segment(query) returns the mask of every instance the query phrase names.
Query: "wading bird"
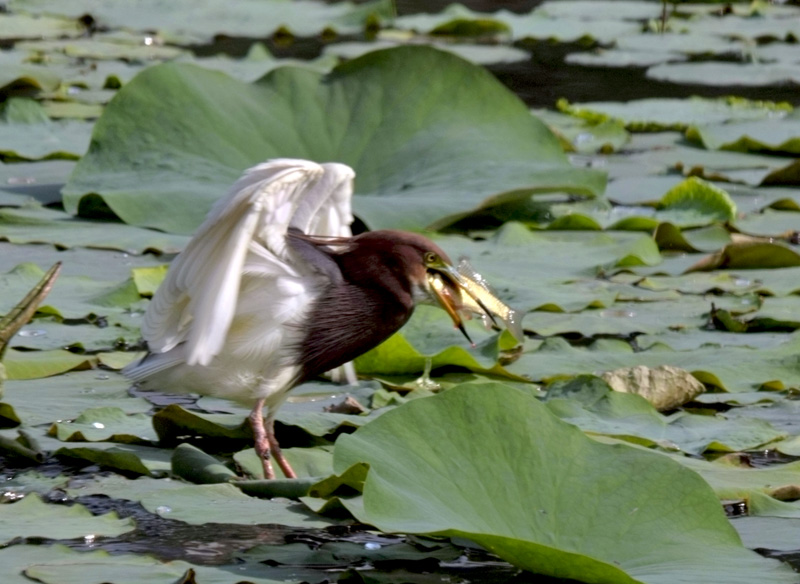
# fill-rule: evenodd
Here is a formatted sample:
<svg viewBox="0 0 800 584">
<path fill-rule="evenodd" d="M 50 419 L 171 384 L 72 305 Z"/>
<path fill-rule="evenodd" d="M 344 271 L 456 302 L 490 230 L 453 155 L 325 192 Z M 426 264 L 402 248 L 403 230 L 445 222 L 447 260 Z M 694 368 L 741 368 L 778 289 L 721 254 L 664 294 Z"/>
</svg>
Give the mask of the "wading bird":
<svg viewBox="0 0 800 584">
<path fill-rule="evenodd" d="M 129 365 L 123 372 L 146 388 L 211 395 L 254 405 L 249 417 L 266 478 L 275 477 L 269 455 L 273 456 L 287 477 L 295 476 L 274 435 L 274 419 L 290 388 L 350 361 L 385 340 L 408 320 L 417 302 L 437 302 L 464 332 L 460 316 L 472 310 L 491 317 L 480 297 L 482 290 L 453 268 L 447 255 L 435 244 L 421 235 L 389 230 L 369 232 L 353 237 L 350 231 L 353 170 L 342 163 L 317 164 L 306 160 L 275 159 L 249 169 L 217 203 L 183 252 L 177 256 L 147 310 L 141 331 L 150 352 L 140 361 Z M 262 408 L 268 407 L 265 421 Z"/>
</svg>

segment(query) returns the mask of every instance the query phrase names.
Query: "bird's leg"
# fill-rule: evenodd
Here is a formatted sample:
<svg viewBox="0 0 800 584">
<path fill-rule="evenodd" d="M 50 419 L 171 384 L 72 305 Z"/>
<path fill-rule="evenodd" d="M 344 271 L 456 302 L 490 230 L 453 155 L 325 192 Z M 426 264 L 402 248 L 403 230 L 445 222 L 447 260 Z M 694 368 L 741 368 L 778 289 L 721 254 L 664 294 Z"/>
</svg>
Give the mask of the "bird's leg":
<svg viewBox="0 0 800 584">
<path fill-rule="evenodd" d="M 288 461 L 283 455 L 280 447 L 274 433 L 274 420 L 276 408 L 271 408 L 266 420 L 266 437 L 268 441 L 268 447 L 270 450 L 272 455 L 282 470 L 286 478 L 296 478 L 297 476 Z"/>
<path fill-rule="evenodd" d="M 274 479 L 275 475 L 270 458 L 270 446 L 271 442 L 264 424 L 263 409 L 266 400 L 262 398 L 257 401 L 249 417 L 250 422 L 254 435 L 254 444 L 255 450 L 263 465 L 264 477 L 267 479 Z"/>
</svg>

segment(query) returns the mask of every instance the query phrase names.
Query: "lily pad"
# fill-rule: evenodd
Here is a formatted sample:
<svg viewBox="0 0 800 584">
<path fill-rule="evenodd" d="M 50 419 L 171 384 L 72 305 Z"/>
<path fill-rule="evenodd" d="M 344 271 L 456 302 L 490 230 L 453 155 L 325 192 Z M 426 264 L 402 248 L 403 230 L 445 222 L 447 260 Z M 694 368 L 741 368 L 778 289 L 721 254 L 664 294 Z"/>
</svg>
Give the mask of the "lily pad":
<svg viewBox="0 0 800 584">
<path fill-rule="evenodd" d="M 44 15 L 34 16 L 23 14 L 6 14 L 0 15 L 0 38 L 8 40 L 51 38 L 77 37 L 85 33 L 85 27 L 77 20 Z"/>
<path fill-rule="evenodd" d="M 496 383 L 479 386 L 464 386 L 431 398 L 411 401 L 351 435 L 339 437 L 335 453 L 335 469 L 340 472 L 358 461 L 370 464 L 364 488 L 363 511 L 358 518 L 387 531 L 467 537 L 521 567 L 542 574 L 583 581 L 667 583 L 680 579 L 717 584 L 722 576 L 728 582 L 751 582 L 753 578 L 791 582 L 794 572 L 744 549 L 710 489 L 696 476 L 663 457 L 620 446 L 610 447 L 591 441 L 573 427 L 556 422 L 536 399 Z M 559 443 L 558 454 L 545 446 L 553 440 Z M 570 522 L 563 522 L 564 509 L 569 509 Z M 626 479 L 635 467 L 636 482 Z"/>
<path fill-rule="evenodd" d="M 113 512 L 100 516 L 95 516 L 83 506 L 77 504 L 70 506 L 47 504 L 36 494 L 32 494 L 13 504 L 0 505 L 0 543 L 7 543 L 17 537 L 33 538 L 68 539 L 87 536 L 115 536 L 133 530 L 135 526 L 131 518 L 121 519 Z"/>
<path fill-rule="evenodd" d="M 763 420 L 743 418 L 729 420 L 722 416 L 704 416 L 681 412 L 668 416 L 661 415 L 641 396 L 612 391 L 605 383 L 596 378 L 585 376 L 580 376 L 568 381 L 554 383 L 548 394 L 547 404 L 552 413 L 592 434 L 602 434 L 649 446 L 658 446 L 667 450 L 679 450 L 694 455 L 709 451 L 733 452 L 756 448 L 785 436 L 783 432 L 779 431 Z"/>
<path fill-rule="evenodd" d="M 599 339 L 586 348 L 572 347 L 561 338 L 548 339 L 538 347 L 534 343 L 513 363 L 506 368 L 519 375 L 527 375 L 534 379 L 545 380 L 557 375 L 592 373 L 639 365 L 654 367 L 662 365 L 673 365 L 689 371 L 702 382 L 732 392 L 749 392 L 764 386 L 773 389 L 784 389 L 790 387 L 800 387 L 800 377 L 794 363 L 795 355 L 800 345 L 800 335 L 792 334 L 779 346 L 761 350 L 738 346 L 725 347 L 703 346 L 694 351 L 671 351 L 654 347 L 647 351 L 634 352 L 628 343 L 622 341 Z"/>
<path fill-rule="evenodd" d="M 687 137 L 701 142 L 706 148 L 732 150 L 739 151 L 776 152 L 800 155 L 800 119 L 781 119 L 729 124 L 720 124 L 692 127 L 687 132 Z"/>
<path fill-rule="evenodd" d="M 73 120 L 43 122 L 32 124 L 8 123 L 0 123 L 0 156 L 6 159 L 34 160 L 60 158 L 69 159 L 78 159 L 87 151 L 93 126 L 91 122 Z"/>
<path fill-rule="evenodd" d="M 497 63 L 506 63 L 522 61 L 529 58 L 528 52 L 513 47 L 501 45 L 486 45 L 457 43 L 429 42 L 425 44 L 454 54 L 465 60 L 473 63 L 485 65 Z M 355 58 L 375 50 L 390 48 L 407 44 L 397 40 L 388 38 L 370 42 L 346 42 L 331 44 L 325 48 L 324 54 L 347 59 Z M 409 37 L 409 43 L 415 43 L 419 42 L 413 37 Z"/>
<path fill-rule="evenodd" d="M 205 523 L 227 523 L 247 525 L 274 524 L 310 528 L 321 528 L 336 524 L 341 522 L 313 514 L 300 504 L 288 501 L 269 501 L 248 496 L 244 494 L 235 486 L 228 484 L 214 484 L 210 485 L 193 485 L 151 493 L 143 497 L 141 502 L 146 509 L 163 517 L 180 520 L 195 525 L 201 525 Z"/>
<path fill-rule="evenodd" d="M 87 194 L 95 193 L 126 222 L 180 232 L 193 232 L 214 200 L 224 192 L 243 169 L 272 156 L 290 156 L 348 163 L 357 171 L 354 211 L 371 227 L 419 228 L 446 224 L 484 207 L 546 191 L 567 191 L 588 196 L 599 193 L 604 179 L 597 173 L 575 169 L 569 166 L 558 144 L 542 124 L 530 116 L 523 104 L 482 69 L 448 54 L 425 47 L 403 47 L 374 52 L 339 66 L 326 77 L 303 69 L 285 67 L 248 86 L 223 75 L 176 63 L 149 68 L 127 85 L 97 123 L 92 151 L 80 161 L 64 190 L 64 204 L 73 213 Z M 171 114 L 163 120 L 151 115 L 153 100 Z M 437 97 L 446 89 L 449 95 L 459 95 L 458 107 Z M 319 141 L 320 125 L 330 124 L 331 140 Z M 437 84 L 430 85 L 420 71 L 436 71 Z M 392 96 L 405 94 L 401 108 Z M 362 122 L 340 125 L 345 118 Z M 370 88 L 386 86 L 387 91 L 375 92 Z M 423 168 L 419 166 L 420 155 L 427 160 Z M 307 124 L 313 112 L 315 123 Z"/>
<path fill-rule="evenodd" d="M 151 405 L 143 399 L 129 396 L 128 391 L 131 383 L 119 374 L 95 370 L 89 370 L 69 373 L 41 380 L 18 381 L 10 380 L 6 382 L 4 401 L 12 405 L 24 424 L 32 426 L 43 424 L 49 425 L 58 420 L 67 420 L 75 418 L 88 408 L 97 407 L 120 407 L 127 413 L 143 413 L 148 411 Z"/>
<path fill-rule="evenodd" d="M 759 269 L 770 268 L 774 269 L 800 266 L 800 254 L 790 247 L 764 239 L 748 237 L 740 237 L 713 254 L 709 255 L 692 265 L 686 272 L 714 270 L 722 268 L 729 269 Z"/>
<path fill-rule="evenodd" d="M 627 129 L 634 131 L 660 131 L 672 129 L 684 130 L 691 125 L 770 118 L 780 112 L 788 111 L 790 106 L 764 102 L 754 102 L 738 98 L 727 98 L 709 99 L 694 97 L 686 99 L 651 98 L 621 102 L 598 102 L 569 104 L 565 99 L 557 103 L 558 109 L 574 115 L 594 121 L 619 120 L 623 122 Z"/>
<path fill-rule="evenodd" d="M 657 65 L 648 69 L 646 74 L 648 78 L 659 81 L 683 84 L 724 87 L 735 86 L 767 86 L 771 85 L 800 84 L 800 65 L 760 63 L 756 64 L 722 63 L 713 62 L 705 63 L 670 63 Z"/>
<path fill-rule="evenodd" d="M 77 443 L 63 446 L 54 452 L 55 456 L 74 461 L 84 461 L 128 474 L 151 476 L 164 476 L 171 470 L 170 452 L 164 449 L 133 444 L 121 444 L 110 442 L 93 442 L 89 443 Z"/>
<path fill-rule="evenodd" d="M 90 221 L 74 217 L 62 211 L 35 206 L 26 206 L 13 209 L 0 209 L 0 238 L 15 243 L 51 243 L 62 249 L 73 247 L 84 247 L 117 250 L 132 254 L 141 254 L 154 251 L 170 254 L 176 253 L 183 249 L 188 240 L 186 236 L 162 233 L 129 225 L 121 225 L 108 222 Z"/>
<path fill-rule="evenodd" d="M 51 428 L 49 433 L 60 440 L 68 442 L 95 442 L 104 441 L 124 443 L 137 443 L 150 444 L 157 441 L 157 437 L 153 429 L 150 417 L 143 414 L 126 414 L 122 409 L 114 407 L 89 408 L 74 420 L 55 423 Z"/>
<path fill-rule="evenodd" d="M 263 39 L 281 29 L 288 30 L 299 36 L 309 36 L 320 33 L 324 29 L 334 29 L 342 33 L 353 33 L 362 30 L 369 16 L 384 13 L 387 9 L 386 3 L 379 0 L 359 6 L 346 2 L 328 6 L 305 0 L 298 2 L 248 0 L 232 5 L 222 0 L 205 0 L 201 6 L 189 0 L 164 4 L 156 0 L 148 0 L 135 5 L 120 4 L 111 0 L 90 0 L 79 5 L 65 4 L 56 0 L 14 0 L 11 9 L 35 13 L 52 13 L 78 18 L 89 13 L 100 28 L 125 28 L 143 31 L 158 31 L 165 36 L 189 41 L 206 42 L 220 34 Z M 185 19 L 186 14 L 203 14 L 203 18 Z"/>
</svg>

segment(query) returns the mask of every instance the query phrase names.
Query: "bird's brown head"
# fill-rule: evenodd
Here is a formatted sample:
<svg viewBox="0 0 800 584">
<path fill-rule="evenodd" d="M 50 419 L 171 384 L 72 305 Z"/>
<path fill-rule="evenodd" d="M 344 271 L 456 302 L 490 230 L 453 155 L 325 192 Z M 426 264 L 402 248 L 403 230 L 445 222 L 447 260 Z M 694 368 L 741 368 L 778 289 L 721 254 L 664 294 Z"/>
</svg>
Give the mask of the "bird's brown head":
<svg viewBox="0 0 800 584">
<path fill-rule="evenodd" d="M 436 244 L 422 235 L 407 232 L 390 230 L 380 230 L 362 234 L 353 238 L 351 250 L 341 256 L 344 261 L 342 272 L 350 277 L 357 273 L 361 282 L 370 282 L 385 288 L 401 288 L 410 295 L 415 303 L 430 303 L 438 305 L 450 315 L 454 323 L 471 342 L 464 328 L 460 313 L 462 309 L 460 282 L 462 278 L 456 271 L 448 255 Z"/>
</svg>

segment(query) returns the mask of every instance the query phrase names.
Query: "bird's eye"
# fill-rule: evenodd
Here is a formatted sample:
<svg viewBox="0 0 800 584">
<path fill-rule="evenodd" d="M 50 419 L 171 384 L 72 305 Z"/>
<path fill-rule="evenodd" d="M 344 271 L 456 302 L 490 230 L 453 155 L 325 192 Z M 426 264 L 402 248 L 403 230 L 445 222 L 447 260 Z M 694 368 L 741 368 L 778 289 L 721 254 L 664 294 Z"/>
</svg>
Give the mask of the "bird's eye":
<svg viewBox="0 0 800 584">
<path fill-rule="evenodd" d="M 428 265 L 432 265 L 438 263 L 438 255 L 433 252 L 426 252 L 424 258 L 425 263 Z"/>
</svg>

